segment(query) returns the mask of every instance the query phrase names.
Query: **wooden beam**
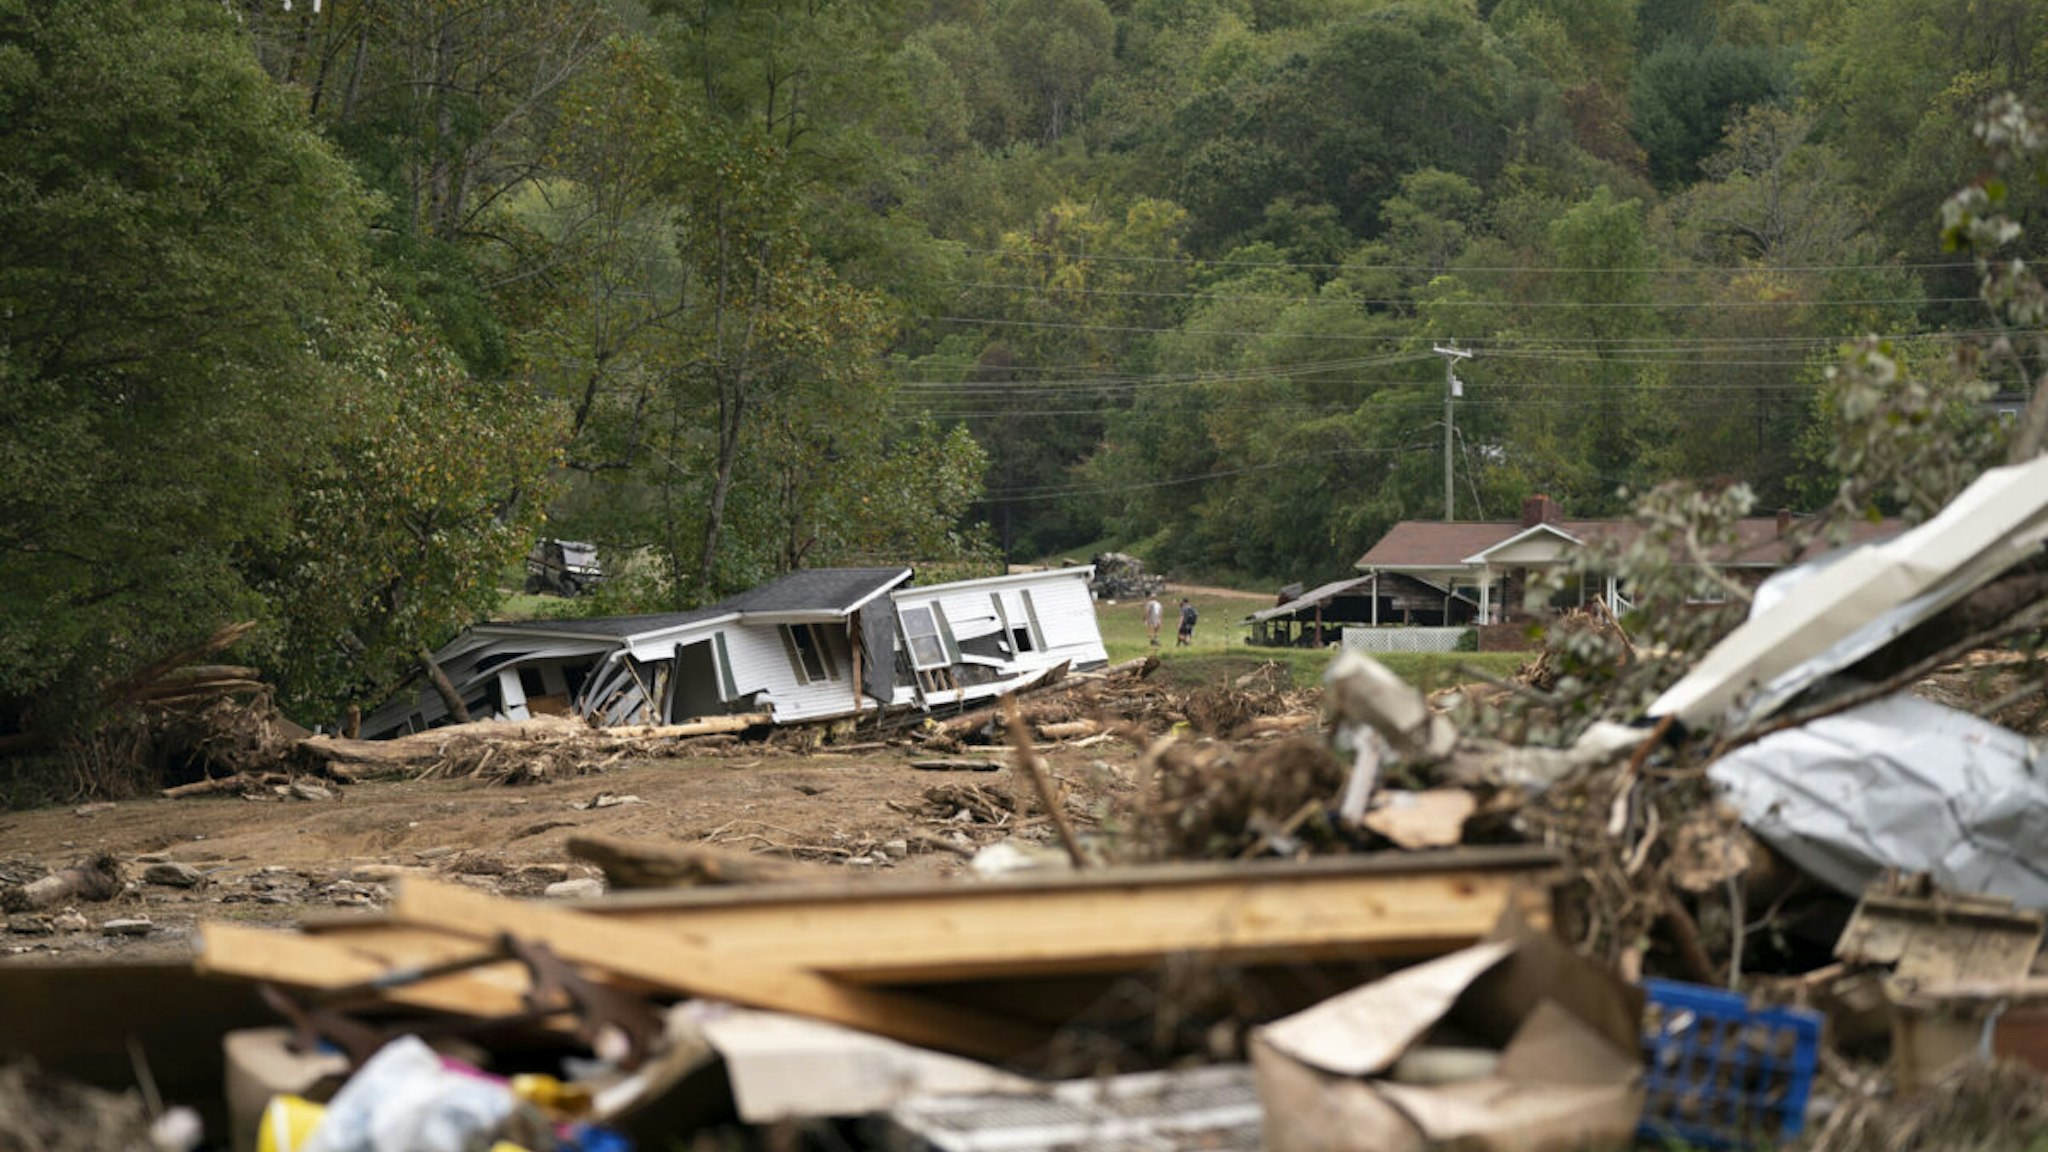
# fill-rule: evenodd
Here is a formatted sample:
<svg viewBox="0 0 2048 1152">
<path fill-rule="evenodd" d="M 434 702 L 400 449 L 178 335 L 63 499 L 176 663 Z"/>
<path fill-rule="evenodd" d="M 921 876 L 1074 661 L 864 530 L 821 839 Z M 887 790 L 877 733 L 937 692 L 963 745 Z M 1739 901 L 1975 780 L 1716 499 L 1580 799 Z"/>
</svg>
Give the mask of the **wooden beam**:
<svg viewBox="0 0 2048 1152">
<path fill-rule="evenodd" d="M 1542 849 L 1500 848 L 1317 859 L 1312 861 L 1124 868 L 990 882 L 835 883 L 624 893 L 580 906 L 590 921 L 629 924 L 726 964 L 810 970 L 856 984 L 890 984 L 1147 969 L 1174 955 L 1193 953 L 1218 962 L 1428 957 L 1464 947 L 1484 937 L 1510 906 L 1539 928 L 1550 923 L 1548 886 L 1560 861 Z M 308 930 L 350 934 L 379 932 L 375 920 L 313 917 Z"/>
<path fill-rule="evenodd" d="M 512 901 L 439 882 L 411 879 L 401 883 L 390 910 L 399 922 L 480 938 L 494 938 L 504 933 L 545 944 L 564 960 L 639 980 L 679 993 L 784 1011 L 842 1024 L 910 1043 L 993 1059 L 1008 1059 L 1042 1046 L 1049 1037 L 1042 1030 L 1005 1018 L 903 994 L 855 987 L 791 965 L 777 957 L 743 961 L 656 928 L 559 906 Z"/>
<path fill-rule="evenodd" d="M 359 942 L 347 936 L 308 937 L 289 932 L 210 921 L 200 926 L 195 967 L 203 975 L 224 975 L 313 989 L 347 987 L 386 977 L 395 967 L 378 954 L 405 945 L 404 934 L 386 928 Z M 511 960 L 412 984 L 401 984 L 383 992 L 385 1000 L 434 1011 L 484 1017 L 517 1015 L 528 1010 L 522 995 L 528 981 L 523 967 Z M 482 952 L 471 942 L 454 953 L 443 953 L 430 962 L 446 961 Z"/>
</svg>

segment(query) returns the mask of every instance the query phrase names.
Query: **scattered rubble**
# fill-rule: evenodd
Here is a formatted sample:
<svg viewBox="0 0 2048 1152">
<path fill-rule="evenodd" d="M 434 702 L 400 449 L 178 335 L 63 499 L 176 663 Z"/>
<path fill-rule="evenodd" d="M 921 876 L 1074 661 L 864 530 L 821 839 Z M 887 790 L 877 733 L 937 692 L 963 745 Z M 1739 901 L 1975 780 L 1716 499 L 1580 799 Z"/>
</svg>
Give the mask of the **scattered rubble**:
<svg viewBox="0 0 2048 1152">
<path fill-rule="evenodd" d="M 850 1143 L 914 1140 L 934 1149 L 1059 1147 L 1108 1132 L 1132 1146 L 1322 1149 L 1563 1148 L 1644 1140 L 1835 1151 L 1950 1146 L 2038 1131 L 2047 1031 L 2048 802 L 2036 747 L 1992 718 L 2041 716 L 2035 643 L 2047 619 L 2048 462 L 1999 472 L 1907 536 L 1785 572 L 1758 589 L 1748 622 L 1632 706 L 1572 711 L 1568 662 L 1536 660 L 1513 681 L 1428 698 L 1367 656 L 1339 655 L 1318 692 L 1293 692 L 1268 673 L 1186 690 L 1149 678 L 1157 658 L 1081 674 L 1057 668 L 972 711 L 773 734 L 609 728 L 553 717 L 454 726 L 382 743 L 299 736 L 276 758 L 198 783 L 335 819 L 363 803 L 357 781 L 536 798 L 505 843 L 460 845 L 429 829 L 405 862 L 313 868 L 96 854 L 58 870 L 0 861 L 0 903 L 14 948 L 46 949 L 66 935 L 168 934 L 173 922 L 122 904 L 326 906 L 289 929 L 212 917 L 196 933 L 198 971 L 256 989 L 286 1027 L 226 1041 L 236 1141 L 262 1117 L 327 1126 L 385 1122 L 395 1076 L 419 1087 L 409 1106 L 485 1117 L 473 1131 L 527 1150 L 744 1143 L 720 1125 L 846 1120 Z M 886 827 L 779 826 L 775 805 L 839 805 L 839 780 L 762 777 L 749 814 L 675 835 L 668 805 L 583 779 L 635 758 L 687 755 L 736 773 L 773 754 L 833 765 L 854 751 L 889 760 L 905 779 Z M 1632 669 L 1663 656 L 1599 611 L 1560 627 L 1628 650 Z M 605 820 L 548 843 L 546 861 L 513 847 L 577 821 Z M 904 875 L 936 859 L 958 878 Z M 557 794 L 499 786 L 573 780 Z"/>
</svg>

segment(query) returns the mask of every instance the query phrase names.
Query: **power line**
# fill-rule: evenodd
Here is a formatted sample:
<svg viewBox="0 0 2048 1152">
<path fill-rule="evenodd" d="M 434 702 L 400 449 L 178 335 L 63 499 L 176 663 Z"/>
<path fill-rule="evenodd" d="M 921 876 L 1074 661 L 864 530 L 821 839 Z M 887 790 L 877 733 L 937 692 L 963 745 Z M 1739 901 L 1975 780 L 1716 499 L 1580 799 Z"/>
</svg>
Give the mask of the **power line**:
<svg viewBox="0 0 2048 1152">
<path fill-rule="evenodd" d="M 1186 266 L 1199 268 L 1230 267 L 1261 269 L 1338 270 L 1356 267 L 1374 271 L 1473 272 L 1508 274 L 1612 274 L 1616 273 L 1677 274 L 1807 272 L 1975 269 L 1975 261 L 1961 260 L 1874 265 L 1863 263 L 1791 265 L 1659 267 L 1594 267 L 1590 266 L 1373 264 L 1207 259 L 1188 256 L 1151 256 L 964 247 L 958 250 L 969 254 L 998 256 L 1011 259 L 1052 260 L 1070 263 L 1123 263 Z"/>
<path fill-rule="evenodd" d="M 1177 335 L 1393 343 L 1417 339 L 1413 334 L 1304 333 L 1268 330 L 1246 331 L 1135 325 L 1105 325 L 1074 322 L 943 315 L 924 318 L 929 322 L 954 325 L 1139 334 L 1173 334 Z M 1584 343 L 1616 343 L 1638 338 L 1559 337 L 1558 342 L 1573 341 Z M 1858 338 L 1855 334 L 1833 337 L 1801 337 L 1796 339 L 1841 341 Z M 1477 343 L 1488 343 L 1492 337 L 1479 335 L 1455 337 Z M 1992 334 L 1993 329 L 1971 329 L 1958 332 Z M 1724 338 L 1737 342 L 1740 337 Z M 1542 337 L 1525 337 L 1531 341 Z"/>
<path fill-rule="evenodd" d="M 1615 308 L 1620 309 L 1714 309 L 1948 304 L 1979 301 L 1979 296 L 1932 297 L 1922 296 L 1832 299 L 1808 299 L 1793 297 L 1761 300 L 1677 302 L 1611 301 L 1539 301 L 1460 299 L 1423 299 L 1412 296 L 1392 297 L 1330 297 L 1274 294 L 1218 295 L 1195 291 L 1172 292 L 1147 290 L 1071 287 L 1055 288 L 1040 285 L 950 281 L 952 285 L 970 291 L 998 291 L 1032 293 L 1041 297 L 1080 296 L 1220 302 L 1280 303 L 1311 308 L 1340 308 L 1369 305 L 1379 306 L 1481 307 L 1511 309 Z"/>
<path fill-rule="evenodd" d="M 1399 455 L 1418 451 L 1418 446 L 1410 444 L 1387 447 L 1341 449 L 1294 455 L 1287 460 L 1125 484 L 1099 484 L 1051 485 L 984 491 L 983 502 L 1021 502 L 1067 498 L 1071 496 L 1107 494 L 1158 489 L 1298 466 L 1302 460 L 1325 459 L 1354 456 Z"/>
<path fill-rule="evenodd" d="M 1557 337 L 1502 334 L 1445 337 L 1453 341 L 1483 346 L 1490 355 L 1501 355 L 1503 350 L 1525 345 L 1543 348 L 1588 346 L 1599 347 L 1650 347 L 1682 352 L 1702 351 L 1723 347 L 1755 348 L 1774 347 L 1830 348 L 1868 336 L 1892 343 L 1936 342 L 1950 343 L 2009 334 L 1996 327 L 1905 332 L 1799 336 L 1659 337 Z M 1115 372 L 1095 363 L 1055 365 L 1005 364 L 1000 369 L 1006 373 L 1073 372 L 1098 372 L 1109 378 L 1152 378 Z M 1303 368 L 1378 361 L 1373 357 L 1297 362 Z M 1418 342 L 1423 338 L 1410 333 L 1373 338 L 1388 343 Z M 898 364 L 914 364 L 929 357 L 890 356 Z M 963 372 L 976 369 L 976 362 L 956 359 L 953 363 Z M 1177 328 L 1144 329 L 1148 332 L 1180 332 Z M 902 383 L 951 383 L 955 381 L 906 381 Z M 1413 355 L 1427 360 L 1428 354 L 1417 351 Z M 1014 321 L 1021 326 L 1034 322 Z"/>
</svg>

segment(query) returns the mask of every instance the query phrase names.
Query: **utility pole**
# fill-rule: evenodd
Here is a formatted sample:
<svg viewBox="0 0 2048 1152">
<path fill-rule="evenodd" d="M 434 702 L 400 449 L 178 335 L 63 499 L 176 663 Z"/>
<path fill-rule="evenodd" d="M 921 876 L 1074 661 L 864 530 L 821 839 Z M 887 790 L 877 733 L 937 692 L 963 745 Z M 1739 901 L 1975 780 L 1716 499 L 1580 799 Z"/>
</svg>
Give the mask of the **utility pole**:
<svg viewBox="0 0 2048 1152">
<path fill-rule="evenodd" d="M 1453 438 L 1453 399 L 1462 395 L 1462 382 L 1455 376 L 1454 367 L 1458 360 L 1471 358 L 1474 353 L 1452 346 L 1435 345 L 1432 351 L 1446 358 L 1446 390 L 1444 400 L 1444 521 L 1454 521 Z"/>
</svg>

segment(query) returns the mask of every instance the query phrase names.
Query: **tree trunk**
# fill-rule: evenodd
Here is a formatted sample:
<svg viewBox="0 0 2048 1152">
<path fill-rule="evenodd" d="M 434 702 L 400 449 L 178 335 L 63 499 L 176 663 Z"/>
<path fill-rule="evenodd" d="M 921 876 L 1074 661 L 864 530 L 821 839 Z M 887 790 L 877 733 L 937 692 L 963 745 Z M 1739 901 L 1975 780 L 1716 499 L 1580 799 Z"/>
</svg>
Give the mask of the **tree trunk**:
<svg viewBox="0 0 2048 1152">
<path fill-rule="evenodd" d="M 439 694 L 451 717 L 458 723 L 470 723 L 471 718 L 464 702 L 429 650 L 421 648 L 418 653 L 418 659 Z"/>
</svg>

